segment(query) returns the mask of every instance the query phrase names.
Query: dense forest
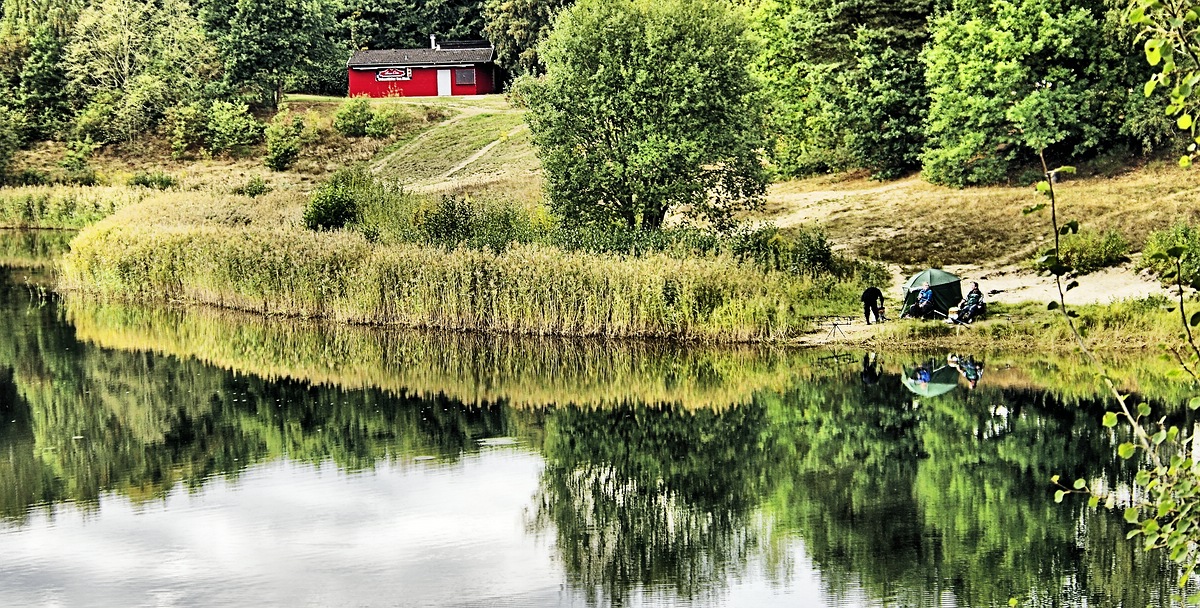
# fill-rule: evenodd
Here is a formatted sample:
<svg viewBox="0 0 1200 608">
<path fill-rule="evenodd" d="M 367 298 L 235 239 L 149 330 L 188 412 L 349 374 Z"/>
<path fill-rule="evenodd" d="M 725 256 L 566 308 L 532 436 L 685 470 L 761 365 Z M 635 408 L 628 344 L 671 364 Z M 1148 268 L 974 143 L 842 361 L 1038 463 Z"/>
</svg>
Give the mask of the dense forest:
<svg viewBox="0 0 1200 608">
<path fill-rule="evenodd" d="M 784 177 L 863 168 L 882 180 L 920 170 L 930 182 L 961 186 L 1019 180 L 1040 148 L 1061 161 L 1132 157 L 1171 147 L 1174 121 L 1161 112 L 1162 100 L 1144 96 L 1142 85 L 1152 73 L 1123 18 L 1122 0 L 822 0 L 744 0 L 733 5 L 752 55 L 745 68 L 754 76 L 763 104 L 763 140 L 775 176 Z M 178 154 L 201 149 L 212 154 L 230 153 L 262 138 L 262 118 L 278 106 L 284 92 L 344 95 L 346 58 L 353 49 L 425 46 L 431 33 L 443 39 L 488 38 L 496 45 L 498 64 L 511 75 L 538 75 L 546 69 L 537 51 L 569 0 L 214 0 L 4 0 L 0 26 L 0 176 L 16 148 L 51 138 L 84 155 L 99 146 L 127 143 L 152 132 L 168 138 Z M 706 6 L 723 0 L 693 0 Z"/>
</svg>

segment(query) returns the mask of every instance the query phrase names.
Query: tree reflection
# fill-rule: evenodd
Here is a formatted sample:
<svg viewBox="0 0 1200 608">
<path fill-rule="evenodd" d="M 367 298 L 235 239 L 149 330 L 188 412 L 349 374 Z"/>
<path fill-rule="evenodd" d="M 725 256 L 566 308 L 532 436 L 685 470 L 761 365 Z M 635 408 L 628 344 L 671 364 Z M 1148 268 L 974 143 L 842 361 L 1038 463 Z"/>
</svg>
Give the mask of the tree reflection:
<svg viewBox="0 0 1200 608">
<path fill-rule="evenodd" d="M 758 442 L 766 430 L 765 411 L 752 405 L 724 411 L 682 412 L 674 408 L 629 405 L 613 409 L 558 408 L 547 414 L 545 453 L 547 464 L 535 502 L 534 529 L 543 533 L 554 531 L 557 551 L 574 585 L 583 590 L 591 600 L 622 604 L 634 589 L 668 587 L 687 598 L 710 593 L 743 567 L 759 538 L 747 519 L 775 481 L 761 471 L 765 454 Z"/>
</svg>

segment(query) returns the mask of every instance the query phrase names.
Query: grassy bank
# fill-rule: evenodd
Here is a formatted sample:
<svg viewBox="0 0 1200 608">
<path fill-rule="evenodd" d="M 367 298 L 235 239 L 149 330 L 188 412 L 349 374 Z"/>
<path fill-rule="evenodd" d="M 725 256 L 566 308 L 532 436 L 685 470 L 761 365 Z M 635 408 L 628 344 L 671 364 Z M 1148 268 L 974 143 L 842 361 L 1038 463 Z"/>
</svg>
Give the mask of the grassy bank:
<svg viewBox="0 0 1200 608">
<path fill-rule="evenodd" d="M 1073 351 L 1078 349 L 1078 343 L 1061 311 L 1049 311 L 1042 302 L 1016 305 L 993 304 L 986 319 L 967 326 L 953 325 L 934 321 L 898 320 L 881 326 L 864 342 L 883 344 L 903 350 L 921 350 L 932 347 L 954 350 L 971 350 L 997 348 L 1020 351 Z M 1122 301 L 1107 305 L 1072 306 L 1072 311 L 1078 314 L 1074 321 L 1090 349 L 1102 351 L 1157 351 L 1161 345 L 1181 346 L 1182 325 L 1178 310 L 1172 310 L 1174 304 L 1161 297 Z"/>
</svg>

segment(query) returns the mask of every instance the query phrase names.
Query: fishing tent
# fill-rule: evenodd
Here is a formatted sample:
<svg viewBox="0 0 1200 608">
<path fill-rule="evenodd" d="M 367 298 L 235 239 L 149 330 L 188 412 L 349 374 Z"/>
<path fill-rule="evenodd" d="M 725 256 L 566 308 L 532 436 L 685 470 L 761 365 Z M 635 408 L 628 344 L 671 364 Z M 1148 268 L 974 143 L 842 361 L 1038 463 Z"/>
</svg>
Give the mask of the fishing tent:
<svg viewBox="0 0 1200 608">
<path fill-rule="evenodd" d="M 948 313 L 949 308 L 957 305 L 962 300 L 961 279 L 957 276 L 939 269 L 926 269 L 912 276 L 906 283 L 904 287 L 903 301 L 901 316 L 905 315 L 911 307 L 915 305 L 920 291 L 924 283 L 928 282 L 933 292 L 933 298 L 934 308 L 944 316 Z"/>
<path fill-rule="evenodd" d="M 903 385 L 915 394 L 926 397 L 935 397 L 949 392 L 958 386 L 959 373 L 954 368 L 947 366 L 941 366 L 929 372 L 931 366 L 927 365 L 913 369 L 905 368 L 905 374 L 901 380 Z M 919 373 L 922 369 L 926 370 L 925 374 Z"/>
</svg>

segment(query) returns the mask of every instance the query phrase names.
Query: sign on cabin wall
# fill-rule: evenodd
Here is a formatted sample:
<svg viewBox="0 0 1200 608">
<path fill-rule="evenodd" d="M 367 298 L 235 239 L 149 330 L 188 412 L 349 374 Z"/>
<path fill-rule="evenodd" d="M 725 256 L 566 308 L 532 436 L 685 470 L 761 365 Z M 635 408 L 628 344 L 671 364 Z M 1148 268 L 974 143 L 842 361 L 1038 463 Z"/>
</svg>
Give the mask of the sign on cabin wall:
<svg viewBox="0 0 1200 608">
<path fill-rule="evenodd" d="M 377 71 L 375 75 L 375 80 L 380 82 L 389 81 L 394 81 L 411 80 L 412 76 L 412 68 L 391 68 Z"/>
</svg>

